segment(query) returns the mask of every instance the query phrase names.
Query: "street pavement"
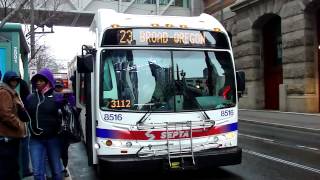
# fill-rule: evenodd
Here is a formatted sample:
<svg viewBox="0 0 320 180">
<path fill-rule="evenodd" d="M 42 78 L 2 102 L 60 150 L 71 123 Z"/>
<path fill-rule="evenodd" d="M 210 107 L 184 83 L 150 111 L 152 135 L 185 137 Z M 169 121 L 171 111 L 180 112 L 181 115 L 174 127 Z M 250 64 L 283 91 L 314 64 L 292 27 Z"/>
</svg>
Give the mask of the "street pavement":
<svg viewBox="0 0 320 180">
<path fill-rule="evenodd" d="M 270 125 L 269 126 L 281 127 L 289 129 L 293 129 L 318 133 L 320 133 L 320 114 L 318 113 L 310 114 L 312 113 L 304 113 L 286 112 L 274 111 L 260 110 L 256 110 L 240 109 L 239 112 L 239 120 L 251 123 Z"/>
</svg>

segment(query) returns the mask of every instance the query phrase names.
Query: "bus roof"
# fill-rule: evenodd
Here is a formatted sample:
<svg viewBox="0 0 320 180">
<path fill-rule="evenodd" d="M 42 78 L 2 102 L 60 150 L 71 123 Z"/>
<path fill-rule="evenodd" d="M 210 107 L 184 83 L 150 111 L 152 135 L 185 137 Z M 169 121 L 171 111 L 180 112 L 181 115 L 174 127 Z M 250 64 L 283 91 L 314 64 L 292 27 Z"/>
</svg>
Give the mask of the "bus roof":
<svg viewBox="0 0 320 180">
<path fill-rule="evenodd" d="M 199 16 L 190 17 L 174 16 L 147 15 L 127 14 L 117 12 L 111 9 L 99 9 L 96 13 L 90 29 L 98 34 L 98 37 L 102 36 L 105 30 L 110 28 L 114 25 L 121 27 L 152 27 L 152 25 L 159 25 L 159 27 L 168 27 L 168 25 L 171 25 L 171 28 L 181 28 L 182 25 L 184 29 L 192 29 L 207 30 L 211 31 L 217 28 L 226 34 L 227 34 L 225 29 L 219 21 L 212 16 L 207 14 L 203 13 Z M 102 39 L 99 37 L 99 41 Z"/>
</svg>

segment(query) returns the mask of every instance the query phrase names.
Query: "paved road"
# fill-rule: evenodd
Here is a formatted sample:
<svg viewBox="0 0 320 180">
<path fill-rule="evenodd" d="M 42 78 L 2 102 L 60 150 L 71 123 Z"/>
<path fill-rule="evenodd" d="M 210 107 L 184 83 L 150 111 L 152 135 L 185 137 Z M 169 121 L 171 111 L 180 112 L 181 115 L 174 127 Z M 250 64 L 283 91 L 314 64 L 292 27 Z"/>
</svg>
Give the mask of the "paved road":
<svg viewBox="0 0 320 180">
<path fill-rule="evenodd" d="M 320 155 L 320 144 L 319 142 L 320 134 L 306 131 L 298 131 L 294 129 L 286 129 L 278 127 L 257 124 L 253 123 L 243 122 L 241 120 L 239 128 L 240 130 L 239 145 L 244 149 L 243 158 L 243 162 L 241 165 L 233 167 L 228 167 L 224 168 L 240 176 L 244 179 L 291 179 L 289 180 L 298 179 L 320 179 L 320 163 L 319 159 Z"/>
</svg>

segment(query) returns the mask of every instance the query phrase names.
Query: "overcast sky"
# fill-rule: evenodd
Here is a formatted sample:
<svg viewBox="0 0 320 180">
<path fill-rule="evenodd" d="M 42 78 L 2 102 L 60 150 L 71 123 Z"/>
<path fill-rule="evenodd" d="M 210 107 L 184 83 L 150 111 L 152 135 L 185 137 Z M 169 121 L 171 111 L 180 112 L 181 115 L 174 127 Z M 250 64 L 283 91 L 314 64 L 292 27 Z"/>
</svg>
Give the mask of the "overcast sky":
<svg viewBox="0 0 320 180">
<path fill-rule="evenodd" d="M 70 27 L 54 26 L 54 33 L 49 33 L 39 39 L 40 44 L 45 43 L 49 48 L 48 52 L 56 59 L 59 61 L 63 60 L 63 61 L 67 62 L 72 60 L 75 56 L 81 53 L 81 46 L 84 44 L 90 44 L 90 36 L 91 38 L 88 28 Z"/>
</svg>

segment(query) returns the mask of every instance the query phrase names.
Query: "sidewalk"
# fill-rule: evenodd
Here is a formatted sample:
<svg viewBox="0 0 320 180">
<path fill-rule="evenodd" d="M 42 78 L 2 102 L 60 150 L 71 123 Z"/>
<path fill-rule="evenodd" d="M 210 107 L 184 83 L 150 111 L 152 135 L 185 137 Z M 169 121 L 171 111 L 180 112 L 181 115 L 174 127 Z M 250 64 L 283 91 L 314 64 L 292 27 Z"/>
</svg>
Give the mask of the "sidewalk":
<svg viewBox="0 0 320 180">
<path fill-rule="evenodd" d="M 93 167 L 89 167 L 88 164 L 87 154 L 86 153 L 84 144 L 81 142 L 79 143 L 71 144 L 69 148 L 69 158 L 68 169 L 70 176 L 63 179 L 66 180 L 97 180 Z M 29 176 L 31 177 L 24 178 L 21 180 L 34 180 L 33 176 Z"/>
<path fill-rule="evenodd" d="M 320 133 L 320 114 L 318 113 L 313 114 L 305 113 L 284 112 L 267 110 L 255 110 L 243 109 L 239 109 L 239 120 L 242 121 L 259 124 L 266 124 L 272 126 L 287 128 L 293 129 L 313 132 L 318 133 Z"/>
</svg>

